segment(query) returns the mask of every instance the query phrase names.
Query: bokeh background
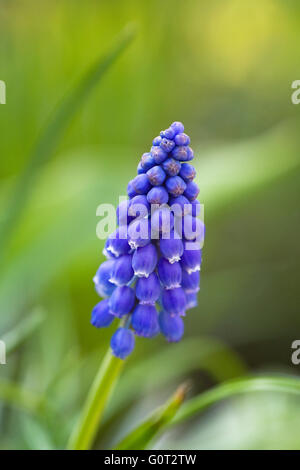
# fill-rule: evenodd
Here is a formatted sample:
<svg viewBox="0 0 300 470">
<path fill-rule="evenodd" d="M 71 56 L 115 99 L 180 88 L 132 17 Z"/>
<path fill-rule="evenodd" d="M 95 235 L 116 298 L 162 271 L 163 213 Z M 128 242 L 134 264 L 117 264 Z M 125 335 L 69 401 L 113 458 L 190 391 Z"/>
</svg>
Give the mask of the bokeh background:
<svg viewBox="0 0 300 470">
<path fill-rule="evenodd" d="M 103 241 L 96 239 L 96 208 L 101 202 L 115 203 L 134 174 L 141 154 L 149 149 L 153 137 L 175 120 L 183 121 L 196 155 L 195 161 L 201 201 L 205 204 L 206 237 L 198 308 L 190 311 L 185 321 L 186 331 L 183 342 L 168 346 L 162 337 L 138 341 L 105 417 L 104 429 L 94 446 L 104 448 L 111 446 L 151 410 L 163 402 L 182 380 L 192 380 L 192 396 L 224 380 L 245 374 L 280 373 L 299 375 L 300 367 L 291 363 L 291 342 L 300 337 L 299 294 L 299 182 L 300 106 L 291 104 L 292 82 L 300 78 L 300 6 L 298 0 L 209 0 L 163 0 L 85 0 L 0 0 L 0 79 L 7 83 L 7 105 L 0 105 L 0 226 L 2 231 L 11 215 L 11 202 L 30 164 L 32 151 L 52 112 L 90 66 L 107 51 L 123 27 L 130 22 L 137 24 L 137 37 L 112 66 L 79 109 L 48 160 L 40 163 L 29 186 L 28 200 L 0 251 L 0 339 L 6 339 L 9 348 L 6 366 L 0 365 L 0 448 L 63 448 L 115 326 L 99 331 L 89 325 L 91 309 L 98 300 L 91 280 L 102 258 Z M 154 448 L 300 449 L 299 400 L 281 394 L 257 393 L 225 401 L 152 443 Z M 56 418 L 46 422 L 34 411 L 39 396 L 51 403 Z M 24 393 L 29 405 L 24 406 Z"/>
</svg>

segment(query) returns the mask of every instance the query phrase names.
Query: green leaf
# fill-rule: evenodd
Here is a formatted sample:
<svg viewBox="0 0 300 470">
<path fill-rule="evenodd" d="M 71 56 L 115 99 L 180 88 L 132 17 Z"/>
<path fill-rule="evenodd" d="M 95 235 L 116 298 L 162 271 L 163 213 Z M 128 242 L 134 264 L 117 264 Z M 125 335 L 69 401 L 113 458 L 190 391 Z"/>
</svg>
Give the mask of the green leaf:
<svg viewBox="0 0 300 470">
<path fill-rule="evenodd" d="M 45 318 L 45 313 L 41 308 L 37 308 L 27 317 L 19 321 L 17 325 L 10 331 L 3 335 L 2 338 L 6 346 L 6 355 L 10 354 L 16 350 L 20 346 L 36 331 L 41 324 Z"/>
<path fill-rule="evenodd" d="M 149 393 L 153 392 L 159 388 L 167 385 L 172 381 L 179 381 L 182 377 L 196 370 L 201 370 L 206 371 L 218 382 L 234 378 L 246 374 L 246 368 L 239 356 L 224 343 L 214 338 L 206 337 L 199 338 L 187 338 L 179 343 L 160 348 L 158 353 L 153 352 L 136 363 L 129 363 L 122 377 L 118 386 L 118 393 L 114 398 L 110 405 L 105 417 L 109 419 L 111 415 L 119 412 L 121 408 L 126 408 L 132 401 L 137 399 L 145 393 Z M 151 374 L 144 374 L 144 370 L 151 370 Z M 136 383 L 140 382 L 140 377 L 144 378 L 137 388 Z M 170 364 L 176 364 L 176 367 L 170 367 Z"/>
<path fill-rule="evenodd" d="M 127 435 L 115 448 L 119 450 L 136 450 L 145 449 L 154 438 L 160 433 L 176 414 L 183 402 L 185 398 L 188 388 L 188 384 L 182 384 L 176 391 L 174 395 L 170 398 L 166 404 L 155 411 L 152 415 L 136 428 Z"/>
<path fill-rule="evenodd" d="M 10 206 L 7 210 L 7 217 L 2 224 L 0 234 L 0 246 L 3 254 L 5 248 L 5 244 L 10 237 L 18 222 L 28 199 L 39 170 L 50 158 L 53 154 L 61 137 L 67 126 L 80 107 L 86 100 L 99 81 L 114 63 L 134 37 L 134 31 L 132 27 L 126 27 L 114 45 L 105 56 L 97 60 L 79 82 L 64 99 L 58 108 L 53 114 L 44 130 L 41 134 L 37 143 L 29 157 L 29 162 L 20 176 L 12 198 Z"/>
<path fill-rule="evenodd" d="M 170 427 L 179 424 L 196 415 L 202 412 L 209 407 L 225 399 L 233 397 L 237 395 L 258 392 L 277 392 L 298 395 L 300 396 L 300 379 L 293 377 L 260 377 L 246 378 L 229 381 L 203 393 L 188 401 L 169 424 Z"/>
<path fill-rule="evenodd" d="M 100 368 L 91 387 L 80 417 L 70 437 L 68 445 L 68 449 L 75 450 L 86 450 L 90 448 L 92 444 L 98 428 L 100 420 L 119 377 L 124 361 L 112 355 L 111 351 L 109 350 L 101 363 Z"/>
</svg>

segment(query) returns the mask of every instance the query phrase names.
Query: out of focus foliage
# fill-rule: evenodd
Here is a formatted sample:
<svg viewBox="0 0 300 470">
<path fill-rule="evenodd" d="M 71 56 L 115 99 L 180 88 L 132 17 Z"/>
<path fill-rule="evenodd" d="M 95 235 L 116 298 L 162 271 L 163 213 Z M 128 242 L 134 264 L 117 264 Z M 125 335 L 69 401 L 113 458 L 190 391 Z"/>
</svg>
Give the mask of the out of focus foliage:
<svg viewBox="0 0 300 470">
<path fill-rule="evenodd" d="M 190 312 L 186 321 L 185 339 L 178 345 L 166 345 L 162 338 L 139 342 L 120 382 L 121 391 L 107 410 L 105 439 L 99 438 L 97 446 L 104 447 L 117 442 L 151 409 L 162 402 L 183 379 L 192 378 L 193 395 L 218 382 L 250 372 L 299 374 L 297 366 L 291 364 L 291 342 L 300 335 L 299 298 L 299 145 L 300 106 L 291 104 L 291 83 L 299 77 L 300 4 L 296 0 L 226 1 L 93 0 L 77 1 L 0 0 L 0 77 L 7 85 L 7 105 L 0 105 L 0 176 L 1 226 L 6 222 L 8 208 L 19 176 L 28 163 L 30 152 L 51 112 L 93 62 L 109 48 L 115 36 L 130 21 L 138 26 L 137 37 L 82 106 L 65 133 L 50 161 L 39 170 L 36 181 L 30 188 L 30 199 L 8 244 L 0 268 L 0 340 L 10 331 L 12 342 L 20 337 L 19 348 L 12 347 L 6 366 L 0 366 L 0 448 L 50 448 L 63 447 L 112 332 L 98 331 L 89 326 L 90 312 L 97 299 L 92 283 L 94 273 L 102 259 L 103 242 L 96 238 L 96 206 L 102 202 L 116 203 L 120 194 L 125 194 L 126 183 L 135 173 L 139 156 L 149 148 L 153 137 L 171 121 L 182 120 L 193 142 L 201 202 L 205 203 L 206 238 L 198 308 Z M 252 395 L 218 405 L 201 417 L 185 423 L 185 433 L 169 433 L 157 446 L 196 448 L 298 448 L 299 399 L 275 395 Z M 33 395 L 21 395 L 9 389 L 22 411 L 8 405 L 8 381 L 28 390 Z M 23 339 L 19 325 L 26 330 Z"/>
</svg>

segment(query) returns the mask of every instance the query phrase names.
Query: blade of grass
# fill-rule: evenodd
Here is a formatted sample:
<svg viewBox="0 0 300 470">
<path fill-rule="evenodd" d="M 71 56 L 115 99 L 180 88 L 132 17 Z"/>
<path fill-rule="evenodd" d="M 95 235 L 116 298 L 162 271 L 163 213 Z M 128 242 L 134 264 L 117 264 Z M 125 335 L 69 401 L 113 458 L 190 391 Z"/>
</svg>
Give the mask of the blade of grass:
<svg viewBox="0 0 300 470">
<path fill-rule="evenodd" d="M 36 309 L 26 318 L 20 320 L 16 326 L 10 331 L 1 336 L 6 346 L 6 353 L 7 355 L 12 353 L 28 339 L 38 328 L 41 324 L 45 318 L 45 312 L 41 309 Z"/>
<path fill-rule="evenodd" d="M 117 450 L 139 450 L 146 449 L 150 443 L 165 427 L 174 417 L 184 401 L 188 388 L 189 388 L 187 384 L 182 384 L 176 391 L 172 397 L 167 402 L 167 403 L 154 412 L 149 418 L 128 434 L 116 447 Z"/>
<path fill-rule="evenodd" d="M 300 379 L 293 377 L 260 377 L 246 378 L 229 381 L 203 393 L 193 398 L 183 405 L 178 413 L 169 424 L 170 428 L 202 412 L 209 407 L 225 399 L 233 397 L 237 395 L 255 392 L 276 392 L 292 394 L 300 396 Z"/>
<path fill-rule="evenodd" d="M 5 250 L 5 245 L 16 227 L 20 220 L 20 216 L 25 206 L 39 169 L 47 162 L 53 153 L 62 135 L 70 121 L 100 80 L 133 39 L 135 33 L 133 27 L 127 26 L 121 34 L 113 47 L 109 50 L 107 54 L 97 60 L 79 82 L 64 99 L 52 116 L 40 136 L 37 143 L 30 156 L 28 164 L 21 174 L 14 192 L 11 203 L 7 211 L 7 216 L 1 227 L 0 234 L 0 259 Z"/>
<path fill-rule="evenodd" d="M 95 436 L 102 416 L 108 401 L 112 393 L 121 372 L 124 361 L 112 355 L 111 351 L 109 350 L 101 364 L 100 368 L 91 387 L 81 415 L 70 437 L 67 448 L 71 450 L 86 450 L 90 448 L 93 442 Z"/>
</svg>

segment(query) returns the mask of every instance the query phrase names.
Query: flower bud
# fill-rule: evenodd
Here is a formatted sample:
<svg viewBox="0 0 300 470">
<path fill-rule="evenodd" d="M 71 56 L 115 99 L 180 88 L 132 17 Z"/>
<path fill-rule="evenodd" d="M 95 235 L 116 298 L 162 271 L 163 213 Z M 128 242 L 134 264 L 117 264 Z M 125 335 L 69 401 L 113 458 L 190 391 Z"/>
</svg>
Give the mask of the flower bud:
<svg viewBox="0 0 300 470">
<path fill-rule="evenodd" d="M 151 186 L 151 185 L 148 178 L 146 174 L 138 174 L 132 181 L 132 186 L 134 190 L 137 194 L 145 194 L 150 190 Z"/>
<path fill-rule="evenodd" d="M 162 166 L 165 172 L 168 176 L 175 176 L 180 172 L 181 166 L 180 162 L 175 160 L 176 159 L 169 157 L 171 158 L 167 158 L 162 164 Z"/>
<path fill-rule="evenodd" d="M 111 343 L 110 344 L 113 354 L 120 359 L 124 359 L 134 350 L 135 340 L 133 332 L 129 329 L 123 328 L 119 328 L 114 334 L 111 339 Z"/>
<path fill-rule="evenodd" d="M 127 239 L 125 237 L 126 234 L 124 230 L 119 227 L 108 237 L 108 242 L 106 246 L 106 250 L 110 252 L 115 256 L 117 257 L 124 254 L 128 254 L 130 250 Z"/>
<path fill-rule="evenodd" d="M 127 186 L 127 193 L 129 198 L 131 198 L 137 195 L 137 192 L 134 190 L 133 185 L 133 180 L 129 181 L 129 182 Z"/>
<path fill-rule="evenodd" d="M 171 126 L 165 130 L 160 133 L 162 138 L 164 138 L 172 140 L 174 138 L 175 134 L 176 134 L 174 129 Z"/>
<path fill-rule="evenodd" d="M 177 146 L 185 146 L 189 145 L 190 141 L 190 137 L 187 134 L 183 133 L 179 133 L 175 136 L 174 141 Z"/>
<path fill-rule="evenodd" d="M 192 181 L 195 177 L 196 175 L 196 171 L 194 167 L 188 163 L 182 163 L 181 166 L 180 173 L 179 171 L 179 176 L 186 182 Z"/>
<path fill-rule="evenodd" d="M 127 286 L 118 286 L 113 292 L 109 300 L 109 308 L 111 313 L 115 316 L 120 318 L 130 312 L 134 306 L 135 296 L 133 289 Z"/>
<path fill-rule="evenodd" d="M 154 186 L 161 186 L 164 181 L 166 177 L 166 175 L 164 171 L 161 166 L 155 166 L 153 167 L 147 171 L 147 175 L 151 184 Z"/>
<path fill-rule="evenodd" d="M 189 274 L 186 270 L 182 269 L 182 280 L 181 285 L 184 290 L 186 294 L 192 293 L 196 293 L 199 291 L 200 273 L 199 271 L 196 271 Z"/>
<path fill-rule="evenodd" d="M 183 194 L 186 189 L 186 184 L 180 176 L 172 176 L 174 177 L 170 177 L 167 179 L 165 184 L 168 191 L 171 195 L 176 196 Z"/>
<path fill-rule="evenodd" d="M 162 142 L 162 137 L 160 136 L 158 136 L 154 138 L 152 143 L 154 147 L 155 146 L 160 146 L 161 140 Z"/>
<path fill-rule="evenodd" d="M 131 249 L 136 249 L 136 248 L 145 246 L 150 243 L 151 239 L 151 227 L 149 219 L 142 218 L 138 218 L 131 222 L 128 228 L 128 239 Z"/>
<path fill-rule="evenodd" d="M 110 279 L 111 275 L 114 265 L 114 260 L 107 260 L 102 263 L 98 269 L 93 279 L 97 293 L 102 297 L 107 297 L 111 295 L 115 288 L 115 285 L 111 283 L 109 279 Z"/>
<path fill-rule="evenodd" d="M 188 147 L 184 146 L 176 146 L 171 153 L 172 157 L 176 160 L 181 161 L 187 161 L 189 152 Z"/>
<path fill-rule="evenodd" d="M 180 260 L 184 249 L 182 240 L 179 238 L 175 231 L 171 232 L 170 239 L 167 239 L 161 238 L 159 242 L 160 248 L 161 253 L 163 257 L 167 259 L 171 264 L 175 262 Z"/>
<path fill-rule="evenodd" d="M 137 248 L 133 255 L 132 261 L 132 265 L 135 275 L 139 277 L 147 277 L 155 270 L 157 262 L 157 251 L 155 247 L 152 243 L 150 243 L 143 247 Z"/>
<path fill-rule="evenodd" d="M 135 309 L 132 315 L 132 319 L 131 321 L 132 327 L 138 336 L 147 337 L 152 337 L 158 334 L 159 330 L 158 319 L 158 315 L 156 309 L 153 305 L 142 304 L 138 304 Z"/>
<path fill-rule="evenodd" d="M 200 219 L 189 214 L 188 214 L 181 218 L 177 218 L 175 222 L 175 227 L 176 231 L 180 234 L 182 233 L 183 237 L 187 240 L 193 240 L 197 239 L 201 243 L 204 239 L 204 233 L 205 231 L 204 227 L 204 223 Z"/>
<path fill-rule="evenodd" d="M 170 263 L 167 259 L 161 258 L 158 263 L 157 268 L 159 278 L 164 287 L 168 289 L 173 289 L 181 286 L 182 274 L 182 270 L 179 262 Z"/>
<path fill-rule="evenodd" d="M 186 188 L 183 194 L 186 197 L 191 201 L 195 200 L 197 197 L 200 191 L 198 186 L 195 182 L 191 181 L 186 184 Z"/>
<path fill-rule="evenodd" d="M 180 341 L 183 335 L 184 331 L 184 324 L 182 318 L 179 316 L 171 316 L 167 311 L 162 311 L 159 315 L 159 324 L 161 332 L 166 338 L 168 342 L 176 342 Z"/>
<path fill-rule="evenodd" d="M 92 311 L 91 324 L 97 328 L 108 327 L 113 321 L 115 317 L 110 313 L 109 308 L 109 301 L 110 300 L 106 299 L 100 302 L 94 307 Z"/>
<path fill-rule="evenodd" d="M 164 161 L 167 158 L 168 154 L 159 146 L 153 146 L 151 149 L 151 154 L 156 164 L 158 165 Z"/>
<path fill-rule="evenodd" d="M 132 267 L 132 254 L 127 254 L 129 255 L 124 255 L 117 258 L 114 264 L 111 275 L 110 282 L 118 286 L 126 285 L 130 282 L 134 275 Z"/>
<path fill-rule="evenodd" d="M 136 296 L 139 300 L 141 304 L 154 304 L 158 299 L 160 295 L 161 289 L 160 283 L 158 277 L 153 271 L 148 277 L 149 278 L 143 277 L 139 278 L 136 283 Z"/>
<path fill-rule="evenodd" d="M 175 134 L 183 133 L 184 129 L 184 125 L 180 122 L 174 122 L 171 124 L 171 128 L 174 130 Z"/>
<path fill-rule="evenodd" d="M 151 154 L 152 153 L 144 153 L 141 158 L 141 165 L 145 172 L 151 168 L 151 167 L 155 165 L 155 161 Z"/>
<path fill-rule="evenodd" d="M 162 295 L 162 305 L 165 310 L 172 315 L 176 316 L 177 315 L 184 315 L 186 306 L 186 298 L 184 290 L 180 287 L 172 289 L 164 289 Z"/>
<path fill-rule="evenodd" d="M 147 199 L 146 195 L 138 195 L 134 197 L 129 201 L 128 209 L 128 213 L 131 218 L 138 217 L 140 218 L 147 217 L 149 213 L 150 209 L 150 205 Z"/>
<path fill-rule="evenodd" d="M 184 245 L 184 250 L 183 254 L 181 258 L 181 264 L 182 268 L 186 270 L 189 274 L 196 271 L 200 271 L 201 264 L 202 252 L 200 249 L 188 249 L 190 243 L 193 245 L 193 242 L 186 242 L 185 240 Z"/>
<path fill-rule="evenodd" d="M 150 204 L 165 204 L 169 201 L 169 196 L 167 190 L 162 186 L 157 186 L 155 187 L 154 187 L 149 191 L 147 195 L 147 199 Z"/>
<path fill-rule="evenodd" d="M 172 151 L 175 146 L 175 145 L 174 141 L 164 137 L 161 142 L 160 145 L 160 146 L 164 151 L 168 153 Z"/>
<path fill-rule="evenodd" d="M 169 205 L 171 209 L 176 217 L 181 217 L 191 212 L 192 211 L 192 207 L 190 202 L 185 196 L 181 195 L 177 197 L 171 197 L 169 200 Z"/>
<path fill-rule="evenodd" d="M 152 238 L 157 239 L 159 238 L 159 234 L 165 235 L 165 238 L 169 238 L 171 232 L 174 226 L 174 216 L 168 207 L 163 206 L 153 212 L 151 218 L 151 234 Z"/>
</svg>

